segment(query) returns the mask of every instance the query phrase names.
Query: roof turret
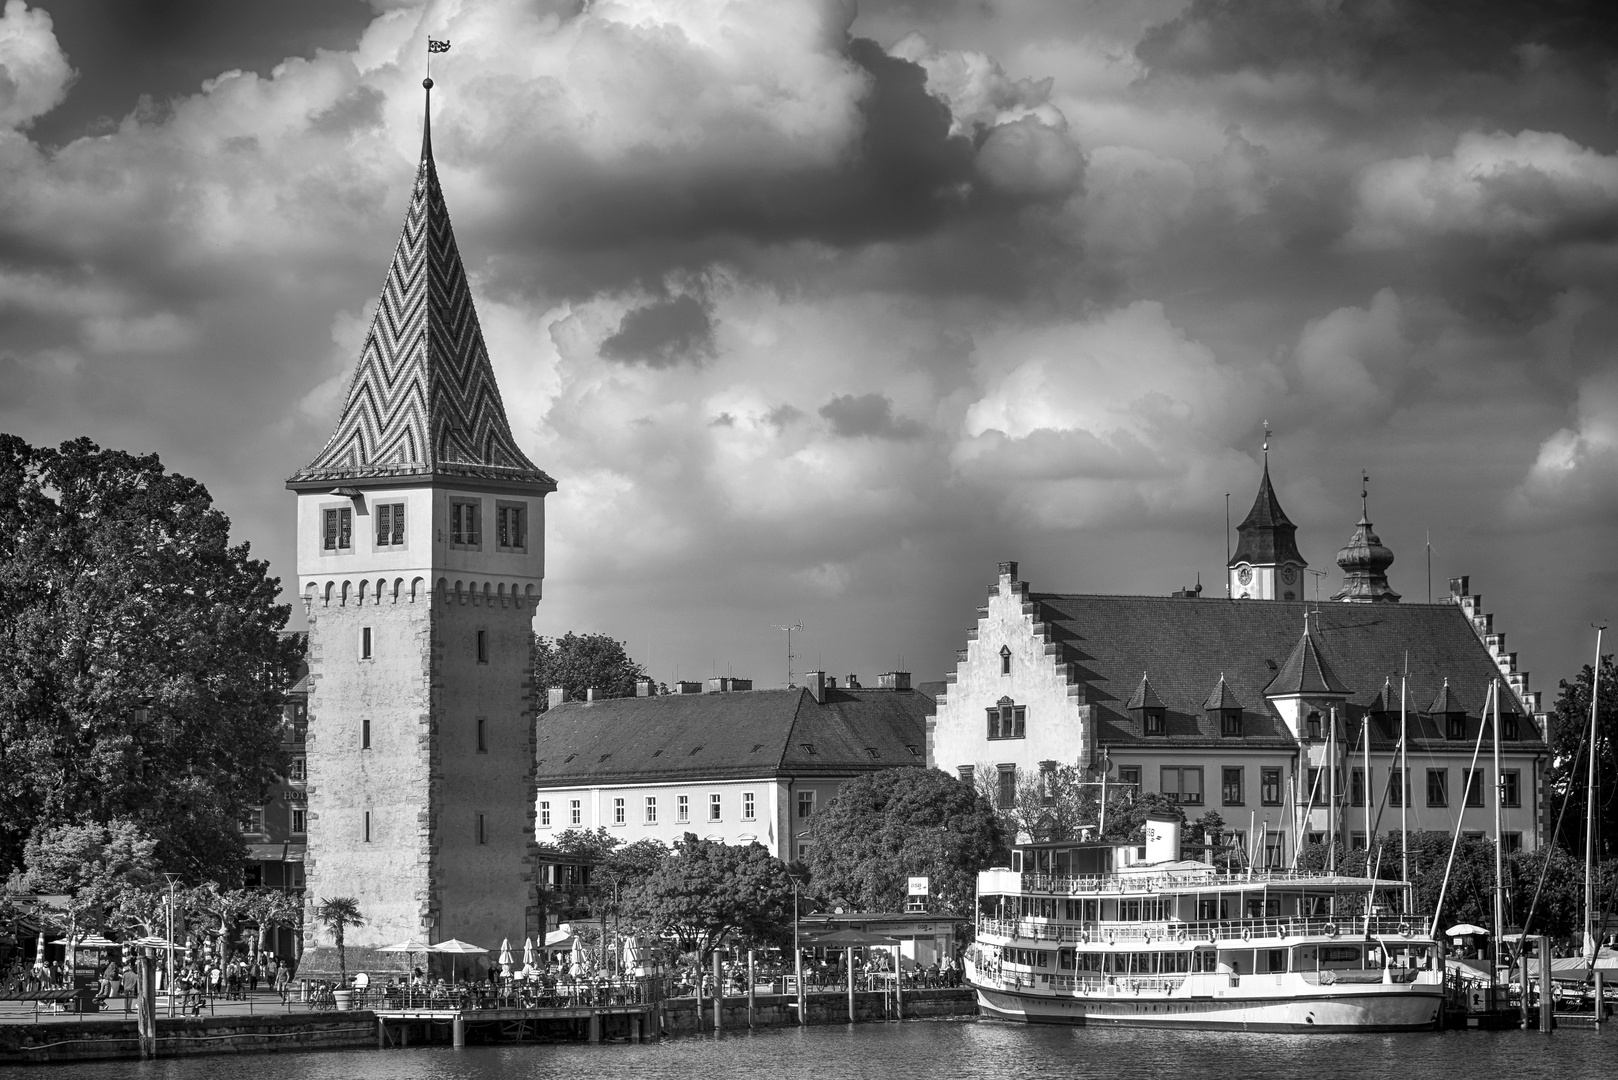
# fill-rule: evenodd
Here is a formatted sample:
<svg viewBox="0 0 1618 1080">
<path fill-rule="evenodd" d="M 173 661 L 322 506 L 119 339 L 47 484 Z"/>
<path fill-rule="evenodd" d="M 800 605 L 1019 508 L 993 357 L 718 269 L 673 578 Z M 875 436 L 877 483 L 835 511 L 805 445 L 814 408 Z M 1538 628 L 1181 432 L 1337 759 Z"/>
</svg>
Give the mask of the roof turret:
<svg viewBox="0 0 1618 1080">
<path fill-rule="evenodd" d="M 1365 603 L 1397 603 L 1401 595 L 1392 590 L 1387 578 L 1387 571 L 1396 557 L 1372 530 L 1372 523 L 1367 519 L 1368 475 L 1362 473 L 1362 514 L 1348 545 L 1339 550 L 1336 562 L 1344 572 L 1344 586 L 1330 598 L 1335 601 Z"/>
<path fill-rule="evenodd" d="M 1310 633 L 1306 614 L 1303 634 L 1275 677 L 1264 690 L 1267 697 L 1299 696 L 1347 696 L 1353 692 L 1338 678 Z"/>
</svg>

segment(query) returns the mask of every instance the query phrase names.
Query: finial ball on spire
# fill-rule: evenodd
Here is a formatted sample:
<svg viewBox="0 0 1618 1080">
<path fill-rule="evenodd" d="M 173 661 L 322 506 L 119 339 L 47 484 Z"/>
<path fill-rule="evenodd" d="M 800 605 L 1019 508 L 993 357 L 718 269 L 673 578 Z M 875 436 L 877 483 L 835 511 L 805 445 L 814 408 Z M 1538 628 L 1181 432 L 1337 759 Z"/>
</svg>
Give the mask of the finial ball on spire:
<svg viewBox="0 0 1618 1080">
<path fill-rule="evenodd" d="M 434 85 L 433 80 L 429 77 L 423 79 L 422 85 L 425 89 L 430 91 Z"/>
</svg>

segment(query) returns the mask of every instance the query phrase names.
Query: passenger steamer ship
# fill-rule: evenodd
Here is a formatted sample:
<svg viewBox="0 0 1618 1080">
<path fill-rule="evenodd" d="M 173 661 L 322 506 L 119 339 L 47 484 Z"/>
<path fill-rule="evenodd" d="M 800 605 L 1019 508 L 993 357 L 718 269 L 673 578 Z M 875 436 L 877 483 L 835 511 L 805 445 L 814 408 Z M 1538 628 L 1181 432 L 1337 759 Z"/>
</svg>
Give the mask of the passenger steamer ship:
<svg viewBox="0 0 1618 1080">
<path fill-rule="evenodd" d="M 1142 861 L 1135 846 L 1074 842 L 1018 845 L 1012 867 L 979 873 L 976 942 L 966 951 L 965 972 L 985 1016 L 1039 1023 L 1288 1031 L 1387 1031 L 1433 1029 L 1438 1024 L 1443 992 L 1443 966 L 1437 943 L 1419 920 L 1403 914 L 1402 882 L 1270 869 L 1227 873 L 1206 862 L 1180 860 L 1179 821 L 1152 816 Z"/>
</svg>

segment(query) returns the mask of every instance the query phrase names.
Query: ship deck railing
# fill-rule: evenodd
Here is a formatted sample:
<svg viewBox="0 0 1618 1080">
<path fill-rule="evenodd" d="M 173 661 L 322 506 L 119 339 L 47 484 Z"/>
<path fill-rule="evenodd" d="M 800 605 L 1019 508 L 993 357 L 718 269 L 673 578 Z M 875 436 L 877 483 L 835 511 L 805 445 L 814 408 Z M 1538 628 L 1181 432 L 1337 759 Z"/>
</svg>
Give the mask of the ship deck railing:
<svg viewBox="0 0 1618 1080">
<path fill-rule="evenodd" d="M 1032 919 L 1002 920 L 983 918 L 978 921 L 978 933 L 1012 939 L 1065 944 L 1205 944 L 1217 941 L 1282 941 L 1304 937 L 1338 937 L 1351 940 L 1366 936 L 1398 938 L 1426 937 L 1425 921 L 1417 917 L 1394 915 L 1344 915 L 1334 916 L 1304 916 L 1238 920 L 1123 922 L 1102 921 L 1078 923 Z"/>
<path fill-rule="evenodd" d="M 1065 896 L 1087 894 L 1147 894 L 1180 891 L 1199 891 L 1211 888 L 1242 891 L 1274 885 L 1311 885 L 1323 888 L 1369 888 L 1374 879 L 1334 874 L 1317 870 L 1256 869 L 1228 872 L 1194 869 L 1173 871 L 1069 876 L 1035 872 L 1020 873 L 1022 892 Z M 1375 879 L 1377 884 L 1390 888 L 1399 887 L 1400 881 Z"/>
</svg>

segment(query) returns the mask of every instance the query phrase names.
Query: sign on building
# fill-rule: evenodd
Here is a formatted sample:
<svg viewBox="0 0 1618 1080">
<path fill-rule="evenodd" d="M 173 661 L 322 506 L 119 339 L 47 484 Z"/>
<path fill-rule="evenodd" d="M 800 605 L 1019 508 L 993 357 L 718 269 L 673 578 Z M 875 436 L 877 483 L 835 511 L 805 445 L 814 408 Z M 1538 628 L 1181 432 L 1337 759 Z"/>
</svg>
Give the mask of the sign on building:
<svg viewBox="0 0 1618 1080">
<path fill-rule="evenodd" d="M 929 878 L 925 876 L 910 876 L 908 880 L 908 896 L 929 896 Z"/>
</svg>

